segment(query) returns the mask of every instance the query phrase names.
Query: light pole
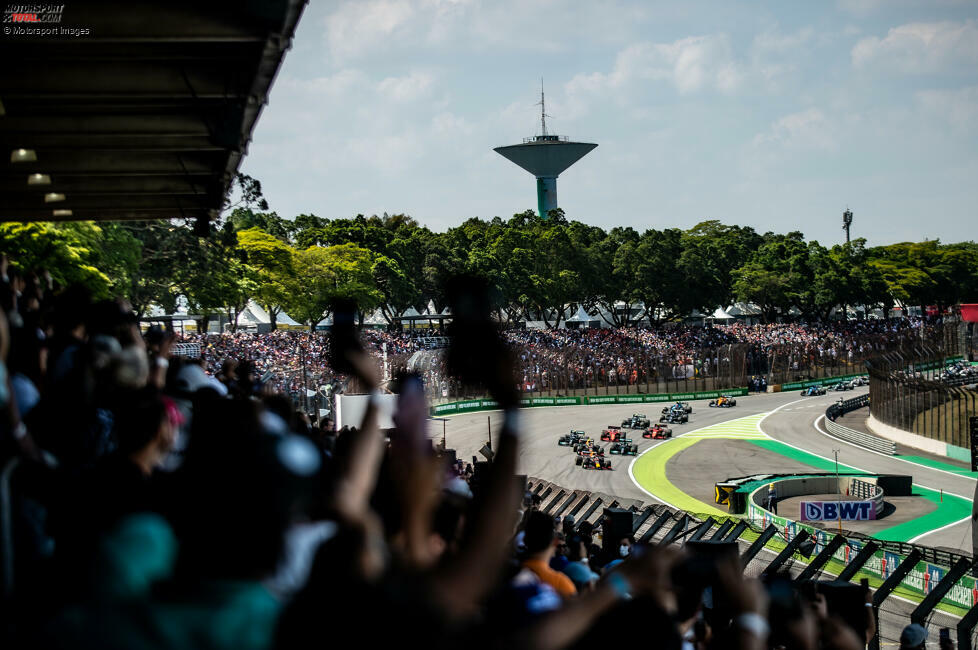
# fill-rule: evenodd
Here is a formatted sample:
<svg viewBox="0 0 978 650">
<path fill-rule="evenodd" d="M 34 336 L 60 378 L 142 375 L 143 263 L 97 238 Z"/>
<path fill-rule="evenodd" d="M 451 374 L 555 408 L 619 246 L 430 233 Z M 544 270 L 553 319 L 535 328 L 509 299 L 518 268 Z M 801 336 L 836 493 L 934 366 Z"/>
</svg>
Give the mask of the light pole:
<svg viewBox="0 0 978 650">
<path fill-rule="evenodd" d="M 839 476 L 838 455 L 841 449 L 833 449 L 835 460 L 837 484 L 837 503 L 841 503 L 841 484 Z M 841 508 L 837 508 L 837 518 L 840 534 L 842 531 L 842 519 Z"/>
<path fill-rule="evenodd" d="M 839 474 L 838 455 L 841 449 L 833 449 L 835 460 L 835 470 L 837 481 L 837 496 L 840 497 L 836 500 L 841 500 L 841 484 Z"/>
</svg>

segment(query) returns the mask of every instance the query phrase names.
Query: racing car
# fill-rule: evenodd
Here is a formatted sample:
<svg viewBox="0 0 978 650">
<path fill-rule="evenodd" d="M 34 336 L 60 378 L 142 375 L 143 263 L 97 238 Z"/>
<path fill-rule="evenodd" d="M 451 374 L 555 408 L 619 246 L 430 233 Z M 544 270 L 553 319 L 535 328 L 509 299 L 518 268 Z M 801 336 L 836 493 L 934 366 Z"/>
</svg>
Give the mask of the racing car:
<svg viewBox="0 0 978 650">
<path fill-rule="evenodd" d="M 714 407 L 727 408 L 736 406 L 736 400 L 728 395 L 722 395 L 718 398 L 710 401 L 709 406 Z"/>
<path fill-rule="evenodd" d="M 613 425 L 609 425 L 606 429 L 601 432 L 600 439 L 603 441 L 609 441 L 614 442 L 623 435 L 624 435 L 620 426 Z"/>
<path fill-rule="evenodd" d="M 691 405 L 687 402 L 676 402 L 675 404 L 662 408 L 662 414 L 665 414 L 671 410 L 677 411 L 681 411 L 687 414 L 691 414 L 693 409 Z"/>
<path fill-rule="evenodd" d="M 580 456 L 585 456 L 592 453 L 602 456 L 604 455 L 604 448 L 600 446 L 594 445 L 592 439 L 587 439 L 587 442 L 578 443 L 572 450 Z"/>
<path fill-rule="evenodd" d="M 687 423 L 689 418 L 688 414 L 677 410 L 670 410 L 661 416 L 659 420 L 660 423 L 679 424 Z"/>
<path fill-rule="evenodd" d="M 629 418 L 622 421 L 621 427 L 623 428 L 640 429 L 648 428 L 650 422 L 649 418 L 644 414 L 639 414 L 635 413 Z"/>
<path fill-rule="evenodd" d="M 579 460 L 578 464 L 582 466 L 583 469 L 588 470 L 613 470 L 610 461 L 600 457 L 586 457 Z"/>
<path fill-rule="evenodd" d="M 852 390 L 853 388 L 850 382 L 843 381 L 836 384 L 832 389 L 838 392 Z"/>
<path fill-rule="evenodd" d="M 851 382 L 851 385 L 854 387 L 869 386 L 869 378 L 864 376 L 854 378 Z"/>
<path fill-rule="evenodd" d="M 637 455 L 638 451 L 638 447 L 637 444 L 630 444 L 623 442 L 615 442 L 610 448 L 610 454 L 617 455 Z"/>
<path fill-rule="evenodd" d="M 801 396 L 820 396 L 826 394 L 826 389 L 821 386 L 815 385 L 806 388 L 801 391 Z"/>
<path fill-rule="evenodd" d="M 664 439 L 673 437 L 671 428 L 662 426 L 662 425 L 658 423 L 646 429 L 642 434 L 643 438 L 652 439 Z"/>
<path fill-rule="evenodd" d="M 571 430 L 569 434 L 562 436 L 558 439 L 558 446 L 573 446 L 585 438 L 587 434 L 583 431 L 577 430 Z"/>
</svg>

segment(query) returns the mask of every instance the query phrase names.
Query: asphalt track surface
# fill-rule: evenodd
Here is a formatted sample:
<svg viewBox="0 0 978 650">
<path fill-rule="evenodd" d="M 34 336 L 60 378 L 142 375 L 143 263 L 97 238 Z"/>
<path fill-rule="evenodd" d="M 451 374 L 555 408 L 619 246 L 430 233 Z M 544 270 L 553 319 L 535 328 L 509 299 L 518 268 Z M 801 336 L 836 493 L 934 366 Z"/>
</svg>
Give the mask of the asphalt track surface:
<svg viewBox="0 0 978 650">
<path fill-rule="evenodd" d="M 566 488 L 605 492 L 624 498 L 657 501 L 696 512 L 727 514 L 712 504 L 713 483 L 727 478 L 767 472 L 830 471 L 834 468 L 834 450 L 839 450 L 839 470 L 912 475 L 916 492 L 936 504 L 930 514 L 895 526 L 884 537 L 971 552 L 970 510 L 976 483 L 970 471 L 932 461 L 928 464 L 887 456 L 857 447 L 826 434 L 822 423 L 825 409 L 839 398 L 839 393 L 803 398 L 794 390 L 790 392 L 737 397 L 737 406 L 729 409 L 708 408 L 708 400 L 695 401 L 688 425 L 672 425 L 674 438 L 666 441 L 644 440 L 636 430 L 632 436 L 639 447 L 640 457 L 607 456 L 615 469 L 611 471 L 584 470 L 575 465 L 571 448 L 557 446 L 557 438 L 572 429 L 582 429 L 597 439 L 602 429 L 620 422 L 634 412 L 643 412 L 656 422 L 664 403 L 527 408 L 520 411 L 522 436 L 517 472 L 556 483 Z M 444 425 L 447 447 L 457 449 L 459 458 L 469 462 L 491 435 L 494 441 L 502 424 L 500 411 L 463 414 L 432 423 L 431 436 L 440 439 Z M 861 393 L 842 393 L 847 399 Z"/>
</svg>

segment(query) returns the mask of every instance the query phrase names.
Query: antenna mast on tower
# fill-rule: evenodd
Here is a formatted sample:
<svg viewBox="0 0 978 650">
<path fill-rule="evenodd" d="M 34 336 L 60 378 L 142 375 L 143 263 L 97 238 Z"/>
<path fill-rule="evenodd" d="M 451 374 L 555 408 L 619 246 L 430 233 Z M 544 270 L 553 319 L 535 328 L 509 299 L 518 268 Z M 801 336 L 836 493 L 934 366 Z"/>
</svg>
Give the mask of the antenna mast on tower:
<svg viewBox="0 0 978 650">
<path fill-rule="evenodd" d="M 843 214 L 843 229 L 846 234 L 846 243 L 849 244 L 850 242 L 850 230 L 853 219 L 853 214 L 847 207 Z"/>
<path fill-rule="evenodd" d="M 541 101 L 537 104 L 541 106 L 541 121 L 542 135 L 548 135 L 546 125 L 545 118 L 549 116 L 545 112 L 545 99 L 543 83 L 543 79 L 541 76 Z"/>
</svg>

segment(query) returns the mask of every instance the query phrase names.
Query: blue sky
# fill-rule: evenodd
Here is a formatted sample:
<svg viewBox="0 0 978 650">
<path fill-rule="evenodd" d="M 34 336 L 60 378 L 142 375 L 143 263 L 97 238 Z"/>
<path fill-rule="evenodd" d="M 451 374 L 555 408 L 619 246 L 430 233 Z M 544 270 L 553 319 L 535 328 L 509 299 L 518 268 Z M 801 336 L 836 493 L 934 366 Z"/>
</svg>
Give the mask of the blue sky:
<svg viewBox="0 0 978 650">
<path fill-rule="evenodd" d="M 536 206 L 534 178 L 492 151 L 495 146 L 515 143 L 539 131 L 539 82 L 544 77 L 550 131 L 600 145 L 558 179 L 558 201 L 569 217 L 600 226 L 687 227 L 708 218 L 775 231 L 799 230 L 827 245 L 842 240 L 841 215 L 847 204 L 854 213 L 853 234 L 878 244 L 925 238 L 958 241 L 978 237 L 978 0 L 828 0 L 815 2 L 471 0 L 311 0 L 274 86 L 242 169 L 261 180 L 272 209 L 285 217 L 307 212 L 326 217 L 405 212 L 437 231 L 472 217 L 508 216 Z"/>
</svg>

